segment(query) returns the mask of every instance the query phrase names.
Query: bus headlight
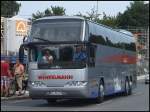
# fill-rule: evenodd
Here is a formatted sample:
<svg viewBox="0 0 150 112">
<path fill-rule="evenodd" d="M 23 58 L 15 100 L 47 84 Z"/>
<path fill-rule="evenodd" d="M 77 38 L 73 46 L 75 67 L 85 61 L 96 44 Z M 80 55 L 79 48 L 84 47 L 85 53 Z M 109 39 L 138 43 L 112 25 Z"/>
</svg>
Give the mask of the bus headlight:
<svg viewBox="0 0 150 112">
<path fill-rule="evenodd" d="M 38 87 L 41 86 L 39 87 L 43 86 L 46 86 L 45 83 L 44 83 L 40 81 L 32 81 L 30 82 L 32 86 Z"/>
<path fill-rule="evenodd" d="M 71 81 L 69 82 L 68 82 L 64 85 L 67 86 L 86 86 L 87 85 L 87 81 Z"/>
</svg>

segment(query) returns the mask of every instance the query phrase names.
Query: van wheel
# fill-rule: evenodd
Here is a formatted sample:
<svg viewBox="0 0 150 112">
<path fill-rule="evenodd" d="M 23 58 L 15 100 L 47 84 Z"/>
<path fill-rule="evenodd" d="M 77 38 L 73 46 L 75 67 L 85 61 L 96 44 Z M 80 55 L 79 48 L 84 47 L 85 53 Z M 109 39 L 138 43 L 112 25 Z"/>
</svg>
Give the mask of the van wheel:
<svg viewBox="0 0 150 112">
<path fill-rule="evenodd" d="M 49 104 L 57 102 L 57 99 L 46 99 L 48 103 Z"/>
<path fill-rule="evenodd" d="M 104 98 L 104 87 L 102 83 L 100 83 L 98 93 L 98 97 L 96 99 L 96 103 L 100 103 L 103 102 Z"/>
<path fill-rule="evenodd" d="M 125 96 L 133 94 L 132 93 L 132 82 L 126 79 L 125 84 L 125 90 L 124 94 Z"/>
</svg>

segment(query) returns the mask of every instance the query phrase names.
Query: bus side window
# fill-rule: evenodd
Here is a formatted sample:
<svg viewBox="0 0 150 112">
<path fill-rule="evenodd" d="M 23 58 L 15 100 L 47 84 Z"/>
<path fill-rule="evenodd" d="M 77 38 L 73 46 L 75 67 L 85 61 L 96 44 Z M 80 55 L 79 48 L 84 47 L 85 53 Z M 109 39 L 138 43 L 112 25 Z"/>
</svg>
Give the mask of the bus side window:
<svg viewBox="0 0 150 112">
<path fill-rule="evenodd" d="M 91 67 L 95 67 L 95 58 L 96 46 L 90 46 L 89 53 L 89 66 Z"/>
</svg>

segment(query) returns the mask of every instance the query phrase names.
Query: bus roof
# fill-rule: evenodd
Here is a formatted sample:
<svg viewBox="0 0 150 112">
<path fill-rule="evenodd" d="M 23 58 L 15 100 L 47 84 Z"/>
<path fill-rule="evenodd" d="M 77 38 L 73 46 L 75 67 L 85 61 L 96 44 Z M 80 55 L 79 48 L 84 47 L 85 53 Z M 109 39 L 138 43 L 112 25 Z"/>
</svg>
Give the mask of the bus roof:
<svg viewBox="0 0 150 112">
<path fill-rule="evenodd" d="M 49 17 L 45 17 L 38 19 L 37 20 L 52 19 L 75 19 L 86 20 L 82 17 L 76 16 L 47 16 Z"/>
<path fill-rule="evenodd" d="M 120 30 L 119 29 L 115 29 L 111 27 L 110 26 L 104 25 L 105 24 L 98 23 L 90 20 L 87 20 L 88 21 L 95 24 L 100 25 L 101 26 L 109 29 L 113 31 L 118 32 L 118 33 L 122 34 L 132 38 L 135 36 L 132 33 L 126 30 L 124 30 L 124 32 L 123 32 L 123 29 L 120 29 Z M 86 20 L 86 19 L 85 19 Z M 125 32 L 126 31 L 126 32 Z M 130 33 L 130 34 L 129 34 Z"/>
<path fill-rule="evenodd" d="M 126 33 L 120 31 L 116 29 L 114 29 L 111 27 L 98 23 L 84 18 L 79 16 L 47 16 L 49 17 L 44 17 L 36 20 L 36 21 L 41 20 L 54 19 L 72 19 L 85 20 L 96 24 L 104 27 L 112 30 L 119 33 L 133 38 L 134 36 L 130 34 L 130 35 Z M 127 32 L 129 32 L 128 30 Z M 130 33 L 131 33 L 131 32 L 130 31 Z"/>
</svg>

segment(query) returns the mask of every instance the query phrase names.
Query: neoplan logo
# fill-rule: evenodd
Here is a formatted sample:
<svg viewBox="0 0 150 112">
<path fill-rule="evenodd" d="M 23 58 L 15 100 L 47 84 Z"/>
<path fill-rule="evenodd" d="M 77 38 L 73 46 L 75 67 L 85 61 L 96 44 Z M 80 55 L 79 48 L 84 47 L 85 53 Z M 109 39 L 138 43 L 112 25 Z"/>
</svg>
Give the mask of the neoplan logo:
<svg viewBox="0 0 150 112">
<path fill-rule="evenodd" d="M 56 79 L 73 79 L 73 76 L 71 75 L 45 75 L 47 76 L 43 75 L 41 75 L 37 77 L 39 78 L 37 79 L 43 80 Z"/>
</svg>

